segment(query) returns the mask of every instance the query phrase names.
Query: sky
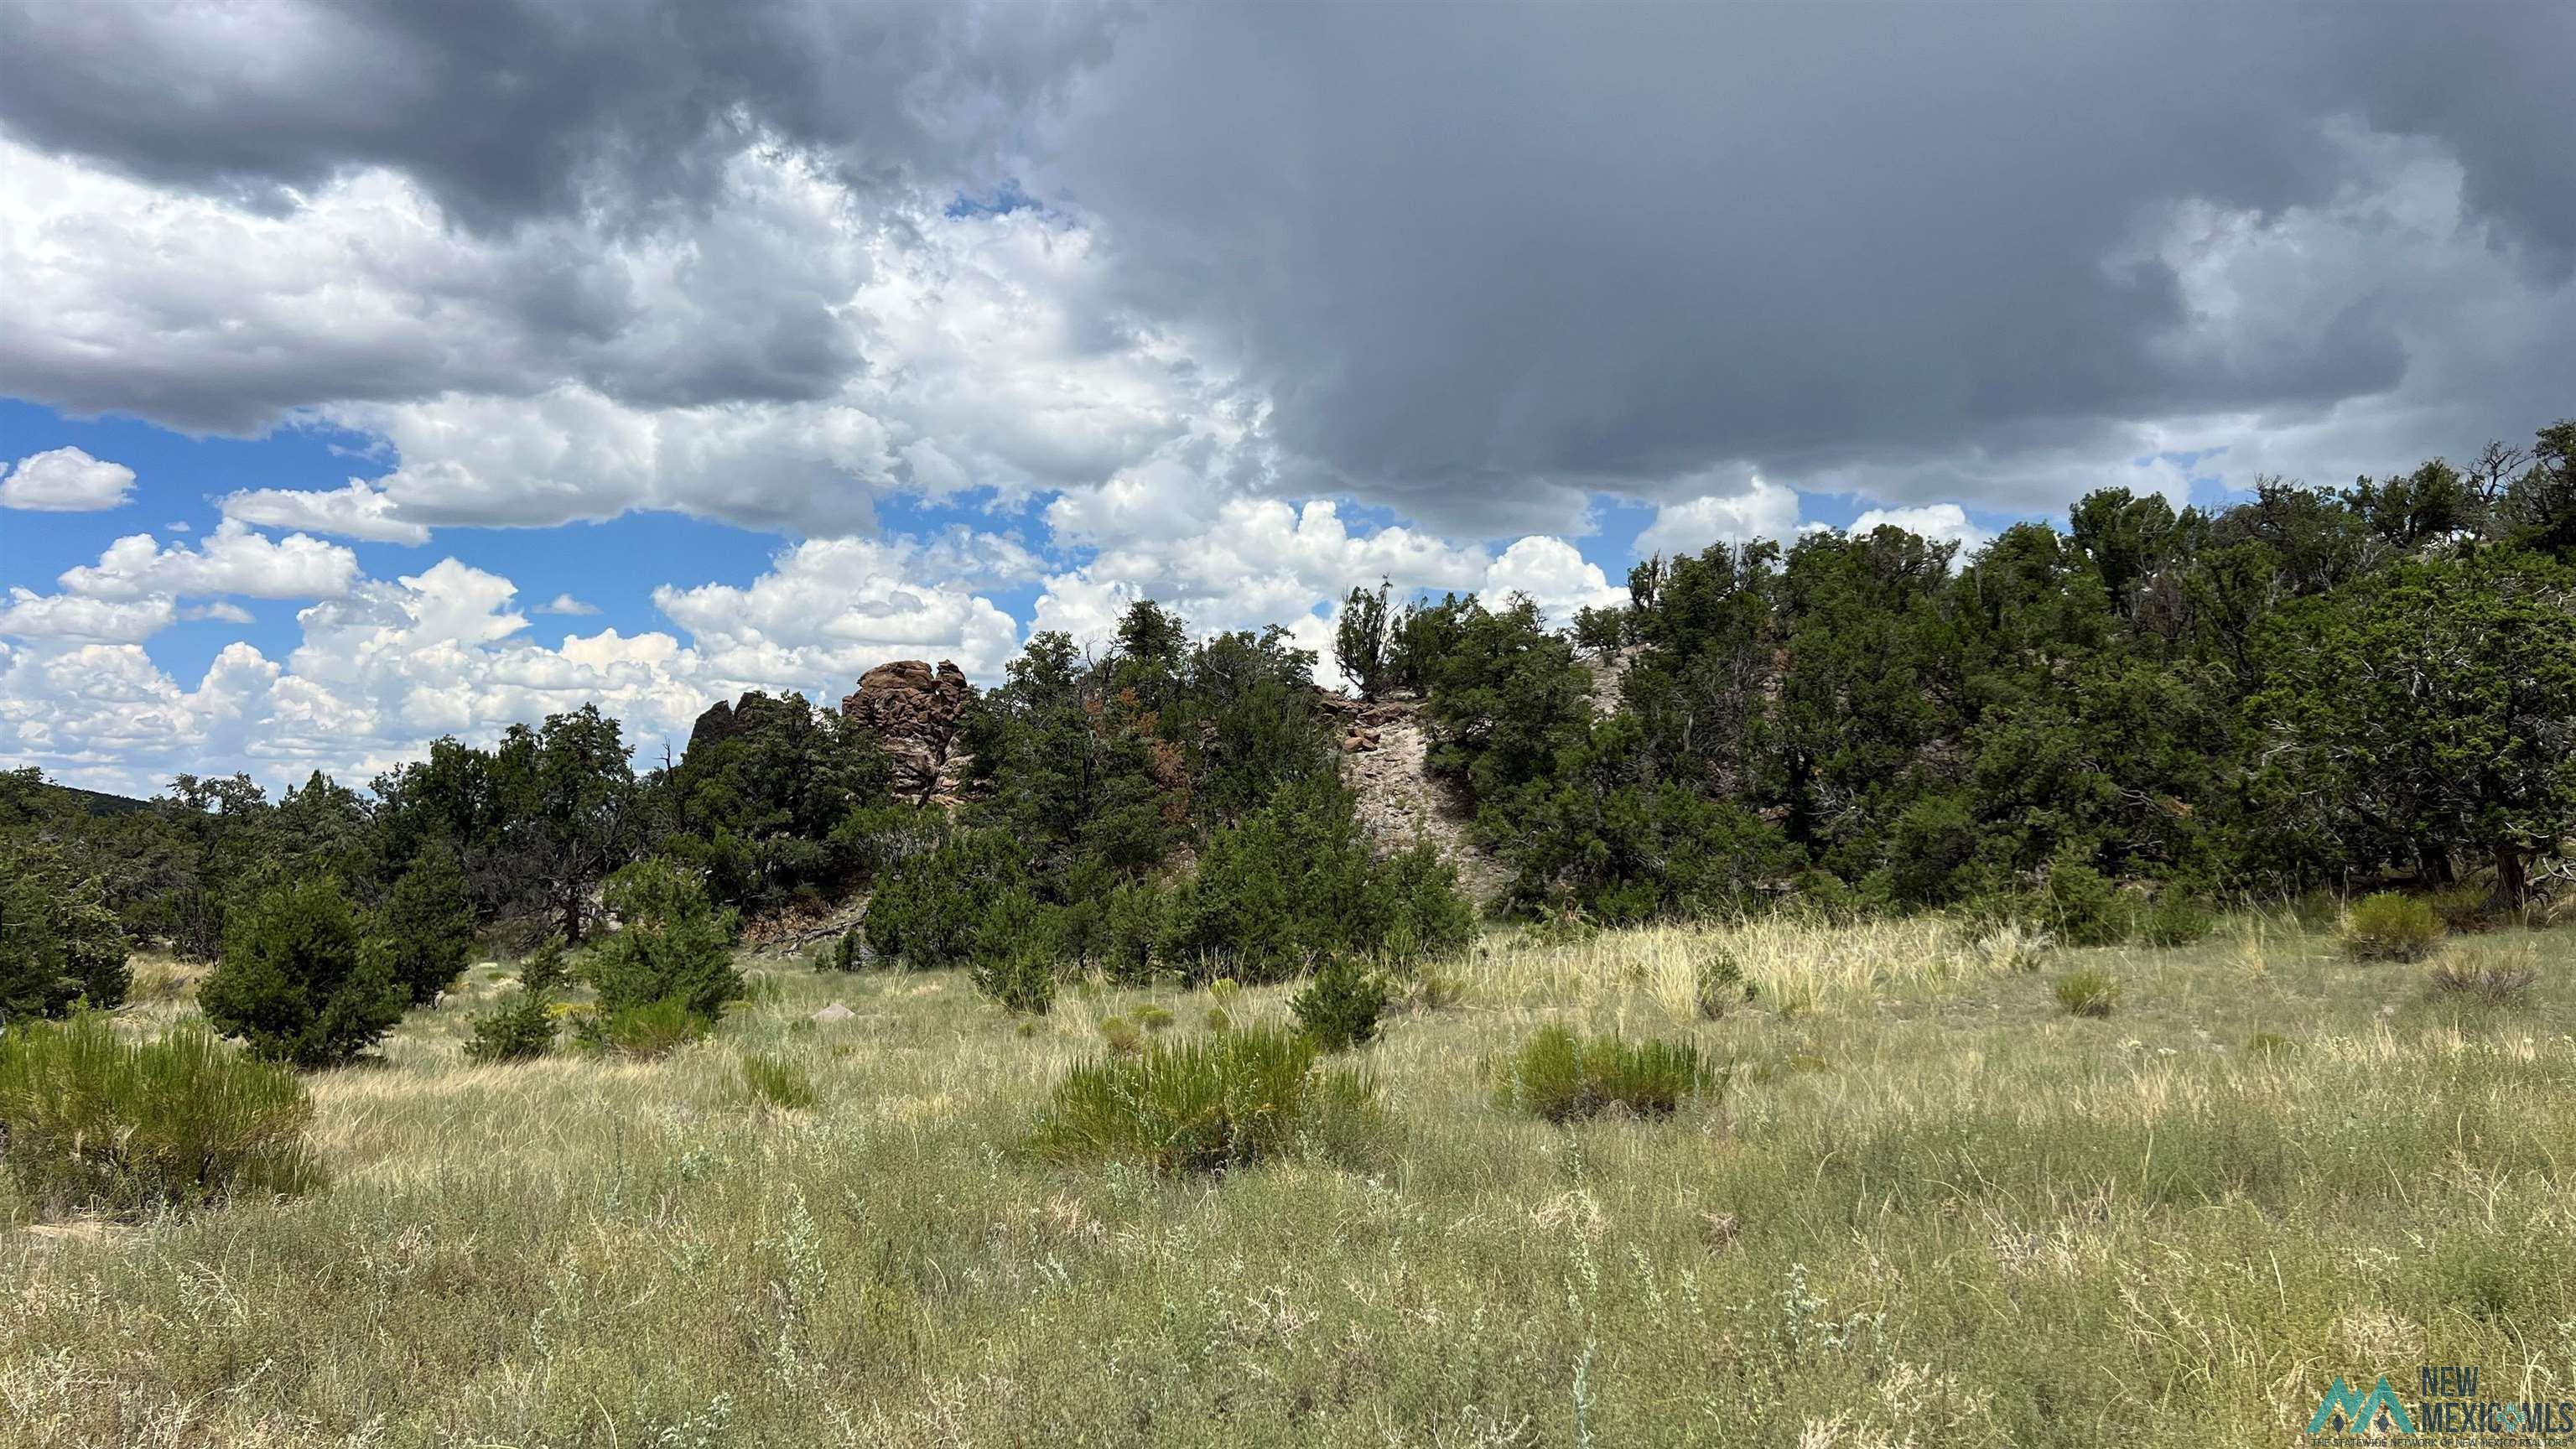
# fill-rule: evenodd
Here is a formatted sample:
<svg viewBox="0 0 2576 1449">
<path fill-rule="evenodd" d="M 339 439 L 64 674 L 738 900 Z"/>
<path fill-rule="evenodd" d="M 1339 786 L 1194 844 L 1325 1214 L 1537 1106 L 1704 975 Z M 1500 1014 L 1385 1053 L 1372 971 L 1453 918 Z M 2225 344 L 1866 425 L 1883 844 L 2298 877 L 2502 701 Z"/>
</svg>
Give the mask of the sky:
<svg viewBox="0 0 2576 1449">
<path fill-rule="evenodd" d="M 446 734 L 484 742 L 512 723 L 597 701 L 652 760 L 710 703 L 756 687 L 836 700 L 877 662 L 950 658 L 987 683 L 1038 628 L 1101 639 L 1129 601 L 1156 597 L 1204 631 L 1285 624 L 1329 662 L 1336 601 L 1353 585 L 1528 594 L 1557 618 L 1619 598 L 1639 557 L 1888 521 L 1966 546 L 2110 485 L 2210 504 L 2269 474 L 2334 485 L 2528 434 L 2576 409 L 2576 91 L 2563 83 L 2576 12 L 2563 4 L 1330 4 L 552 0 L 0 0 L 0 766 L 142 795 L 181 771 L 364 782 Z"/>
</svg>

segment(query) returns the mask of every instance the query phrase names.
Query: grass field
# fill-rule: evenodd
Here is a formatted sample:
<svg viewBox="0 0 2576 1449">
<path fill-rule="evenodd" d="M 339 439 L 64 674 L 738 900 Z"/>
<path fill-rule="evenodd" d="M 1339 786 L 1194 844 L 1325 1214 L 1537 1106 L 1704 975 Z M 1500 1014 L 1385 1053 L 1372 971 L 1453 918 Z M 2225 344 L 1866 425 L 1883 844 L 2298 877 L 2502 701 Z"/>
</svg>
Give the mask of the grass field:
<svg viewBox="0 0 2576 1449">
<path fill-rule="evenodd" d="M 468 1021 L 507 976 L 494 968 L 390 1042 L 385 1065 L 313 1078 L 332 1186 L 316 1196 L 135 1225 L 18 1224 L 0 1261 L 0 1413 L 17 1445 L 727 1445 L 2221 1445 L 2294 1443 L 2332 1375 L 2411 1386 L 2418 1363 L 2478 1365 L 2488 1398 L 2576 1398 L 2576 985 L 2567 932 L 2480 935 L 2449 948 L 2468 960 L 2536 960 L 2543 978 L 2517 1005 L 2433 997 L 2425 966 L 2355 965 L 2284 918 L 2235 917 L 2194 947 L 2028 954 L 1938 923 L 1635 933 L 1549 948 L 1498 936 L 1446 970 L 1456 1001 L 1399 1015 L 1361 1058 L 1388 1109 L 1385 1137 L 1360 1158 L 1297 1160 L 1207 1180 L 1048 1164 L 1025 1141 L 1053 1081 L 1101 1045 L 1100 1020 L 1160 1003 L 1173 1038 L 1207 1031 L 1209 992 L 1068 991 L 1051 1018 L 1024 1029 L 948 975 L 819 975 L 784 957 L 752 962 L 759 992 L 711 1039 L 666 1060 L 471 1068 L 459 1056 Z M 1554 1127 L 1494 1105 L 1497 1063 L 1548 1022 L 1694 1040 L 1730 1069 L 1726 1087 L 1672 1118 Z M 1694 963 L 1728 943 L 1760 990 L 1752 1006 L 1706 1021 L 1693 1005 Z M 2109 971 L 2120 991 L 2107 1018 L 2066 1015 L 2051 980 L 2079 963 Z M 815 1088 L 816 1105 L 785 1110 L 751 1087 L 743 1062 L 756 1054 Z M 1221 1004 L 1238 1024 L 1286 1018 L 1286 988 L 1235 992 Z M 818 1029 L 807 1016 L 837 997 L 856 1017 Z M 144 1023 L 189 1009 L 167 989 Z"/>
</svg>

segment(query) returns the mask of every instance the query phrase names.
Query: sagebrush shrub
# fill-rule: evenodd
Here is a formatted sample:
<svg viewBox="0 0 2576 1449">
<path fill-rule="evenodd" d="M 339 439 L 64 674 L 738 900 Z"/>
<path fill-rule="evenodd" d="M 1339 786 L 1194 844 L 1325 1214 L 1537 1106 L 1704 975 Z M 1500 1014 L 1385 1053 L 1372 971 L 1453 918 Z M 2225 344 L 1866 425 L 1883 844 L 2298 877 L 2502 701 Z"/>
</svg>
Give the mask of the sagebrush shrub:
<svg viewBox="0 0 2576 1449">
<path fill-rule="evenodd" d="M 1669 1116 L 1690 1096 L 1718 1087 L 1722 1080 L 1692 1043 L 1662 1040 L 1626 1041 L 1614 1036 L 1582 1039 L 1560 1026 L 1542 1028 L 1521 1048 L 1496 1096 L 1499 1104 L 1561 1123 L 1586 1118 L 1617 1108 L 1642 1116 Z"/>
<path fill-rule="evenodd" d="M 1307 1034 L 1329 1053 L 1351 1050 L 1372 1042 L 1392 997 L 1384 977 L 1352 958 L 1342 957 L 1329 960 L 1291 1000 L 1291 1010 Z"/>
<path fill-rule="evenodd" d="M 409 999 L 381 953 L 368 949 L 357 918 L 336 879 L 326 876 L 277 886 L 246 907 L 229 912 L 224 947 L 217 968 L 200 987 L 198 1001 L 207 1020 L 221 1033 L 242 1039 L 255 1055 L 310 1070 L 344 1064 L 374 1045 L 401 1019 Z"/>
<path fill-rule="evenodd" d="M 2343 933 L 2343 946 L 2352 960 L 2423 961 L 2445 932 L 2431 905 L 2422 899 L 2395 892 L 2378 892 L 2354 902 L 2347 913 Z"/>
<path fill-rule="evenodd" d="M 1079 1065 L 1058 1085 L 1034 1128 L 1033 1143 L 1042 1154 L 1058 1162 L 1119 1161 L 1141 1164 L 1166 1174 L 1222 1171 L 1309 1151 L 1343 1158 L 1364 1151 L 1379 1126 L 1372 1084 L 1353 1070 L 1318 1067 L 1316 1044 L 1302 1033 L 1265 1028 L 1234 1031 L 1189 1042 L 1153 1045 L 1135 1056 L 1109 1056 Z"/>
<path fill-rule="evenodd" d="M 307 1136 L 314 1112 L 304 1086 L 290 1072 L 239 1053 L 200 1028 L 183 1028 L 153 1041 L 124 1042 L 105 1017 L 84 1012 L 61 1024 L 28 1024 L 0 1034 L 0 1133 L 5 1133 L 7 1169 L 38 1211 L 129 1211 L 206 1205 L 243 1193 L 297 1193 L 317 1185 L 323 1177 Z"/>
<path fill-rule="evenodd" d="M 468 1060 L 480 1064 L 503 1064 L 538 1059 L 553 1050 L 559 1023 L 547 993 L 522 987 L 475 1020 L 464 1054 Z"/>
<path fill-rule="evenodd" d="M 1099 1025 L 1100 1032 L 1110 1051 L 1121 1056 L 1135 1055 L 1143 1050 L 1145 1043 L 1143 1032 L 1136 1024 L 1117 1016 L 1103 1018 Z"/>
<path fill-rule="evenodd" d="M 2108 973 L 2098 968 L 2087 966 L 2073 969 L 2058 976 L 2053 984 L 2053 993 L 2060 1006 L 2070 1015 L 2091 1018 L 2109 1017 L 2116 1008 L 2120 994 L 2119 982 Z"/>
<path fill-rule="evenodd" d="M 800 1064 L 780 1052 L 745 1054 L 740 1064 L 746 1089 L 755 1099 L 782 1110 L 802 1110 L 819 1104 L 820 1096 L 809 1072 Z"/>
<path fill-rule="evenodd" d="M 1147 1032 L 1161 1032 L 1173 1027 L 1175 1020 L 1173 1013 L 1167 1009 L 1156 1005 L 1147 1005 L 1137 1009 L 1134 1015 L 1136 1023 Z"/>
</svg>

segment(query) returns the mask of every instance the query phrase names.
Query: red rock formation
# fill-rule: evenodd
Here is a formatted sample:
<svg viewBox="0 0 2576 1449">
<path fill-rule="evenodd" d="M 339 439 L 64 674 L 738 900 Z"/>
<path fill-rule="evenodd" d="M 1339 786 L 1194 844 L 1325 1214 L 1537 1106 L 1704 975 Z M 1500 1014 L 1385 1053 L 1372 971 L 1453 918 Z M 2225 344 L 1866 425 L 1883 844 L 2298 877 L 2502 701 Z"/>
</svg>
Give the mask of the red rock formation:
<svg viewBox="0 0 2576 1449">
<path fill-rule="evenodd" d="M 897 797 L 920 803 L 953 804 L 963 760 L 954 749 L 959 717 L 973 689 L 956 664 L 942 660 L 935 669 L 925 661 L 905 660 L 877 666 L 862 677 L 857 690 L 842 701 L 842 714 L 878 733 L 895 763 Z"/>
</svg>

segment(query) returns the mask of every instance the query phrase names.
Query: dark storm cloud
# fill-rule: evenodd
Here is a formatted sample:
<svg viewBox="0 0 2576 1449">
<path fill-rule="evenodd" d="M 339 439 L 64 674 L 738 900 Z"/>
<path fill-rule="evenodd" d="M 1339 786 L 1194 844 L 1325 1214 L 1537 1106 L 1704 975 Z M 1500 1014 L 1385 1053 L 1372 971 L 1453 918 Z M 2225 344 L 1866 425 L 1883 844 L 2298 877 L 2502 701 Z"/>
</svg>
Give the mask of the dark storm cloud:
<svg viewBox="0 0 2576 1449">
<path fill-rule="evenodd" d="M 684 0 L 252 0 L 209 6 L 135 0 L 0 0 L 0 129 L 24 143 L 144 181 L 292 215 L 334 181 L 381 166 L 428 191 L 459 236 L 443 263 L 365 245 L 322 264 L 364 274 L 369 289 L 412 295 L 416 327 L 350 325 L 327 337 L 289 336 L 260 316 L 259 299 L 189 295 L 119 347 L 92 337 L 0 341 L 0 388 L 85 413 L 123 409 L 196 430 L 259 431 L 302 405 L 418 399 L 452 391 L 531 395 L 571 380 L 638 407 L 825 399 L 865 367 L 845 312 L 865 259 L 824 264 L 825 223 L 737 193 L 737 161 L 749 147 L 789 147 L 871 200 L 997 182 L 1014 136 L 1089 62 L 1106 55 L 1118 11 L 1090 4 Z M 616 255 L 659 248 L 688 258 L 645 297 Z"/>
<path fill-rule="evenodd" d="M 2158 209 L 2188 196 L 2262 212 L 2329 199 L 2342 179 L 2333 121 L 2431 134 L 2467 166 L 2471 199 L 2545 250 L 2576 242 L 2576 103 L 2547 58 L 2566 54 L 2565 7 L 1814 6 L 1192 7 L 1128 38 L 1058 131 L 1044 188 L 1112 219 L 1138 305 L 1188 315 L 1231 340 L 1274 396 L 1280 442 L 1421 515 L 1456 517 L 1557 480 L 1651 483 L 1722 459 L 1794 467 L 1889 450 L 1939 450 L 2040 419 L 2085 420 L 2322 403 L 2397 386 L 2408 358 L 2388 318 L 2365 306 L 2317 318 L 2303 344 L 2230 361 L 2178 360 L 2153 344 L 2179 320 L 2171 269 L 2114 262 Z"/>
<path fill-rule="evenodd" d="M 223 353 L 224 330 L 183 317 L 153 334 L 199 348 L 0 347 L 0 388 L 209 426 L 256 427 L 294 405 L 477 392 L 525 396 L 572 378 L 636 406 L 826 397 L 864 365 L 842 308 L 855 270 L 802 262 L 797 226 L 730 228 L 723 168 L 755 136 L 809 152 L 867 198 L 881 186 L 1004 195 L 1008 182 L 1099 227 L 1123 304 L 1086 319 L 1178 327 L 1203 361 L 1268 399 L 1273 490 L 1353 492 L 1471 533 L 1561 521 L 1587 488 L 1668 491 L 1676 479 L 1740 463 L 1788 477 L 1954 478 L 2043 436 L 2068 455 L 2149 419 L 2241 412 L 2316 419 L 2342 401 L 2408 390 L 2419 402 L 2385 447 L 2455 448 L 2531 425 L 2562 365 L 2549 353 L 2463 365 L 2464 348 L 2427 347 L 2447 310 L 2499 312 L 2494 286 L 2558 287 L 2576 247 L 2576 103 L 2562 77 L 2575 12 L 2564 5 L 1180 5 L 1139 12 L 1085 5 L 648 0 L 254 0 L 221 6 L 0 0 L 0 126 L 26 142 L 158 183 L 293 204 L 325 179 L 377 165 L 414 177 L 495 259 L 426 290 L 492 334 L 425 351 L 404 337 Z M 2429 292 L 2367 271 L 2400 251 L 2337 250 L 2286 309 L 2259 295 L 2195 316 L 2165 238 L 2186 201 L 2264 220 L 2334 204 L 2356 183 L 2353 135 L 2419 137 L 2463 170 L 2466 197 L 2512 265 Z M 681 295 L 644 295 L 595 252 L 667 233 L 699 249 Z"/>
<path fill-rule="evenodd" d="M 355 163 L 398 167 L 431 188 L 453 215 L 484 226 L 549 213 L 701 194 L 723 159 L 760 133 L 826 150 L 861 183 L 978 168 L 1038 102 L 1107 50 L 1113 14 L 1100 6 L 907 0 L 856 5 L 823 0 L 267 0 L 199 7 L 141 0 L 13 0 L 0 7 L 0 118 L 34 144 L 103 160 L 140 177 L 191 186 L 308 187 Z"/>
</svg>

